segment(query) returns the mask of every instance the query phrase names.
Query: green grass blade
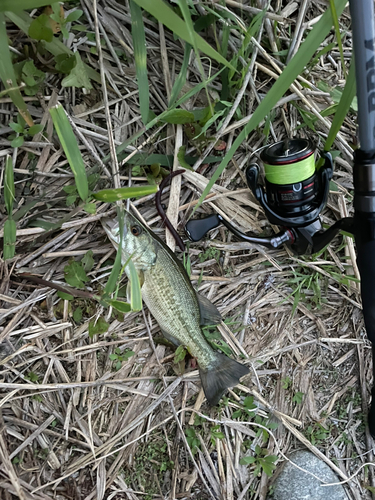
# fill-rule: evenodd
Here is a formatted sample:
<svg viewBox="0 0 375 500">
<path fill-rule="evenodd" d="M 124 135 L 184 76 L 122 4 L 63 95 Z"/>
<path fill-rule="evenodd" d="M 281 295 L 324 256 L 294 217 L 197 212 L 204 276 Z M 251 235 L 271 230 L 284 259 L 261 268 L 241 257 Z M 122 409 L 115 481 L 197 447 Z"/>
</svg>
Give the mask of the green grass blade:
<svg viewBox="0 0 375 500">
<path fill-rule="evenodd" d="M 177 99 L 186 81 L 187 71 L 188 66 L 192 47 L 190 44 L 186 43 L 185 47 L 184 56 L 183 62 L 178 76 L 174 84 L 172 89 L 169 103 L 169 107 L 171 107 Z"/>
<path fill-rule="evenodd" d="M 130 312 L 132 309 L 130 304 L 124 301 L 119 300 L 115 299 L 107 299 L 106 301 L 108 305 L 112 306 L 115 309 L 124 314 Z"/>
<path fill-rule="evenodd" d="M 131 305 L 132 311 L 140 311 L 142 308 L 142 303 L 141 290 L 140 283 L 137 271 L 131 259 L 130 258 L 128 265 L 130 273 L 131 298 Z"/>
<path fill-rule="evenodd" d="M 185 0 L 177 0 L 178 5 L 181 11 L 186 25 L 189 37 L 189 43 L 193 46 L 200 73 L 202 78 L 203 82 L 206 83 L 206 76 L 204 70 L 201 60 L 198 47 L 196 35 L 189 8 Z M 207 88 L 206 84 L 205 85 L 205 89 L 208 102 L 212 113 L 213 113 L 213 109 L 210 97 Z"/>
<path fill-rule="evenodd" d="M 161 22 L 174 33 L 182 39 L 189 43 L 190 41 L 190 36 L 188 28 L 185 22 L 162 0 L 132 0 L 135 2 L 141 7 L 152 15 L 160 22 Z M 224 65 L 233 69 L 234 69 L 229 62 L 214 49 L 200 36 L 194 32 L 197 48 L 211 58 Z"/>
<path fill-rule="evenodd" d="M 193 213 L 207 196 L 215 182 L 219 178 L 239 147 L 246 138 L 250 132 L 254 130 L 259 124 L 269 113 L 279 100 L 289 88 L 291 84 L 303 70 L 331 29 L 333 20 L 331 10 L 327 10 L 316 24 L 308 35 L 298 51 L 286 67 L 278 79 L 256 109 L 248 123 L 237 137 L 232 146 L 216 170 L 203 192 L 198 203 L 194 209 Z M 346 0 L 336 0 L 336 6 L 338 14 L 340 16 L 346 5 Z"/>
<path fill-rule="evenodd" d="M 342 65 L 342 70 L 345 78 L 346 76 L 346 70 L 343 52 L 343 49 L 341 36 L 338 18 L 335 5 L 334 0 L 330 0 L 330 6 L 332 14 L 333 22 L 333 23 L 335 30 L 337 41 L 340 53 L 340 57 Z"/>
<path fill-rule="evenodd" d="M 51 5 L 51 0 L 1 0 L 0 5 L 0 12 L 9 11 L 15 12 L 29 9 L 33 9 L 38 8 L 44 6 Z M 65 0 L 66 3 L 72 0 Z"/>
<path fill-rule="evenodd" d="M 4 225 L 3 248 L 3 256 L 4 260 L 10 259 L 14 257 L 15 253 L 16 233 L 16 224 L 14 220 L 8 218 Z"/>
<path fill-rule="evenodd" d="M 10 97 L 24 119 L 29 126 L 33 126 L 34 124 L 33 120 L 29 112 L 18 87 L 8 44 L 8 39 L 7 35 L 5 18 L 4 14 L 0 11 L 0 51 L 1 55 L 0 60 L 0 78 Z"/>
<path fill-rule="evenodd" d="M 115 202 L 120 200 L 132 198 L 137 197 L 147 196 L 155 193 L 159 190 L 157 185 L 144 185 L 146 186 L 132 187 L 128 187 L 113 189 L 105 189 L 93 194 L 93 197 L 98 200 L 106 202 Z"/>
<path fill-rule="evenodd" d="M 148 130 L 154 126 L 167 115 L 171 111 L 168 109 L 152 120 L 142 129 L 137 132 L 132 136 L 116 148 L 116 152 L 118 156 L 131 144 L 135 141 Z M 215 74 L 204 82 L 194 86 L 191 90 L 182 96 L 172 107 L 173 110 L 189 99 L 218 77 L 224 69 L 224 67 Z M 109 154 L 103 158 L 103 163 L 107 163 L 111 158 Z"/>
<path fill-rule="evenodd" d="M 6 161 L 5 173 L 4 192 L 4 197 L 6 209 L 9 217 L 13 216 L 12 215 L 13 205 L 15 198 L 15 193 L 14 176 L 12 159 L 8 154 Z"/>
<path fill-rule="evenodd" d="M 77 140 L 74 134 L 65 111 L 61 105 L 58 105 L 50 109 L 50 113 L 58 136 L 71 168 L 75 178 L 77 190 L 82 200 L 86 202 L 89 194 L 88 183 L 85 167 L 78 145 Z"/>
<path fill-rule="evenodd" d="M 356 94 L 355 66 L 354 60 L 352 57 L 352 61 L 346 82 L 345 87 L 340 100 L 334 117 L 332 123 L 328 136 L 326 140 L 324 150 L 329 152 L 339 131 L 343 123 L 351 105 L 352 101 Z M 318 163 L 317 168 L 319 168 L 325 161 L 321 159 Z"/>
<path fill-rule="evenodd" d="M 143 123 L 146 125 L 148 121 L 149 113 L 149 87 L 147 65 L 147 54 L 145 34 L 141 8 L 132 0 L 129 1 L 131 16 L 132 35 L 134 50 L 134 54 L 139 93 L 139 97 L 140 109 Z"/>
</svg>

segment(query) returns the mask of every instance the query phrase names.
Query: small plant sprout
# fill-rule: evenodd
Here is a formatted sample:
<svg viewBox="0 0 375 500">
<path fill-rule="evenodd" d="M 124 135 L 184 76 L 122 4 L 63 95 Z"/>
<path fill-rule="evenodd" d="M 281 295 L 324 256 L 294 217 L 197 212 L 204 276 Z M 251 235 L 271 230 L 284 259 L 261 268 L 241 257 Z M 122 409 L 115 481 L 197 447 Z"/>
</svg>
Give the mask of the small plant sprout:
<svg viewBox="0 0 375 500">
<path fill-rule="evenodd" d="M 119 371 L 121 367 L 123 362 L 127 361 L 129 358 L 135 354 L 132 350 L 128 350 L 128 349 L 123 352 L 122 352 L 120 348 L 116 348 L 114 352 L 114 353 L 109 355 L 109 359 L 113 361 L 114 370 Z"/>
<path fill-rule="evenodd" d="M 275 462 L 277 461 L 278 457 L 274 455 L 268 455 L 268 450 L 262 448 L 256 444 L 254 456 L 243 457 L 240 461 L 240 465 L 254 465 L 255 467 L 253 472 L 256 477 L 263 471 L 269 476 L 271 476 L 273 471 L 276 467 Z"/>
</svg>

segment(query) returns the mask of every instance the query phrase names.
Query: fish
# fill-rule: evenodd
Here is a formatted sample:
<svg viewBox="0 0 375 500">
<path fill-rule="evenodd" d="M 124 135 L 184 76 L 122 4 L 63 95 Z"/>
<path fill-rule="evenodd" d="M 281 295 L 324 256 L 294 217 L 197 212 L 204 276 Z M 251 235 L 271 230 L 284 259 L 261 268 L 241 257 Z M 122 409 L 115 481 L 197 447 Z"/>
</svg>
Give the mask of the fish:
<svg viewBox="0 0 375 500">
<path fill-rule="evenodd" d="M 249 373 L 249 369 L 244 365 L 213 349 L 204 336 L 201 326 L 217 324 L 221 321 L 221 315 L 217 308 L 205 297 L 196 292 L 183 265 L 167 245 L 153 232 L 127 211 L 125 210 L 121 254 L 121 260 L 123 265 L 131 258 L 140 280 L 142 299 L 159 325 L 161 330 L 165 337 L 176 345 L 183 345 L 196 360 L 198 364 L 201 383 L 207 400 L 211 406 L 216 406 L 228 388 L 237 385 L 242 377 Z M 113 245 L 118 249 L 120 242 L 120 229 L 118 219 L 101 218 L 101 222 L 105 231 Z M 130 280 L 130 274 L 126 266 L 125 271 Z"/>
</svg>

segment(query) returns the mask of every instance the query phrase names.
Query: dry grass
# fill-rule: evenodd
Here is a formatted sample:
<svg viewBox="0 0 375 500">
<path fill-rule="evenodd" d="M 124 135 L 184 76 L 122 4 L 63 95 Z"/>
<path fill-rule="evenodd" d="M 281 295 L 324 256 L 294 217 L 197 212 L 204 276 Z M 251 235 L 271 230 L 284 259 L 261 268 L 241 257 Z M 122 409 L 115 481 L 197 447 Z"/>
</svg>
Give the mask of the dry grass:
<svg viewBox="0 0 375 500">
<path fill-rule="evenodd" d="M 17 150 L 10 149 L 8 122 L 17 115 L 9 98 L 0 98 L 1 162 L 11 152 L 15 166 L 17 215 L 30 200 L 37 203 L 17 220 L 17 258 L 0 264 L 0 489 L 1 499 L 133 499 L 266 499 L 271 480 L 264 472 L 257 477 L 238 461 L 258 444 L 281 461 L 290 451 L 307 446 L 346 479 L 364 463 L 373 461 L 372 442 L 365 428 L 371 371 L 371 349 L 364 330 L 358 284 L 344 280 L 346 275 L 358 276 L 352 242 L 338 237 L 329 248 L 313 259 L 293 257 L 286 249 L 270 251 L 235 240 L 222 228 L 213 231 L 208 240 L 189 246 L 193 285 L 216 304 L 223 316 L 232 323 L 219 328 L 228 346 L 251 367 L 251 376 L 230 393 L 226 404 L 211 409 L 203 399 L 197 370 L 191 370 L 179 377 L 173 372 L 173 352 L 163 345 L 152 346 L 148 335 L 159 336 L 159 328 L 147 312 L 118 318 L 89 300 L 62 301 L 53 290 L 17 277 L 17 273 L 27 272 L 50 281 L 64 283 L 64 269 L 70 258 L 80 259 L 91 248 L 95 261 L 87 288 L 95 290 L 105 286 L 115 254 L 101 227 L 99 218 L 116 214 L 112 206 L 98 202 L 96 216 L 66 207 L 63 186 L 72 184 L 72 176 L 54 136 L 48 108 L 61 101 L 73 121 L 87 169 L 99 163 L 103 186 L 127 185 L 129 168 L 126 164 L 106 166 L 99 160 L 142 128 L 131 38 L 129 9 L 111 0 L 98 1 L 96 17 L 90 0 L 81 0 L 89 30 L 95 33 L 95 24 L 104 40 L 100 57 L 90 52 L 94 44 L 79 33 L 73 42 L 90 65 L 100 73 L 107 92 L 98 83 L 90 93 L 60 87 L 61 76 L 48 74 L 43 92 L 28 100 L 31 117 L 46 124 L 49 140 L 37 136 Z M 269 225 L 245 186 L 244 173 L 249 155 L 266 141 L 261 129 L 249 136 L 198 213 L 225 213 L 245 230 L 261 232 Z M 311 137 L 320 147 L 331 118 L 322 118 L 319 112 L 333 102 L 324 91 L 306 91 L 299 81 L 274 110 L 269 141 L 297 135 Z M 167 31 L 150 19 L 145 20 L 151 109 L 157 114 L 167 109 L 167 100 L 183 59 L 183 45 Z M 233 101 L 233 114 L 239 105 L 244 119 L 232 118 L 220 128 L 216 121 L 209 133 L 226 141 L 228 148 L 262 96 L 277 77 L 278 60 L 265 55 L 261 47 L 254 50 L 252 63 L 241 88 L 242 98 Z M 335 163 L 334 190 L 322 218 L 328 224 L 352 212 L 351 144 L 355 143 L 355 117 L 349 114 L 334 147 L 342 153 Z M 283 17 L 269 9 L 260 39 L 263 46 L 274 47 L 273 20 L 278 19 L 278 37 L 285 43 L 292 41 L 297 51 L 303 33 L 326 8 L 326 2 L 279 3 Z M 180 233 L 215 167 L 197 161 L 195 172 L 188 172 L 162 195 L 172 220 L 178 221 Z M 142 153 L 172 154 L 182 142 L 192 156 L 200 156 L 179 126 L 168 125 L 148 131 L 126 153 L 131 154 L 136 145 Z M 339 53 L 334 50 L 322 57 L 303 77 L 312 82 L 325 81 L 334 87 L 344 83 Z M 233 414 L 247 395 L 253 395 L 259 423 L 277 422 L 273 436 L 259 434 L 254 419 L 233 419 Z M 372 468 L 364 468 L 345 485 L 351 499 L 369 498 L 368 486 L 375 486 Z M 164 238 L 165 233 L 151 196 L 133 203 L 153 230 Z M 298 105 L 319 115 L 315 134 L 305 126 L 296 131 L 302 119 L 290 102 L 290 94 Z M 89 320 L 102 314 L 110 324 L 108 332 L 90 339 L 88 332 Z M 254 7 L 239 8 L 240 2 L 226 0 L 226 8 L 249 25 Z M 61 229 L 51 234 L 29 224 L 35 218 L 55 222 L 66 216 Z M 117 348 L 135 351 L 117 372 L 110 356 Z M 201 81 L 198 68 L 192 55 L 184 93 Z M 24 35 L 9 24 L 9 34 L 17 50 L 26 42 Z M 187 110 L 208 103 L 204 90 L 186 103 Z M 185 439 L 194 433 L 199 444 L 193 456 Z M 231 55 L 240 43 L 236 33 L 230 34 L 228 51 Z M 78 306 L 83 308 L 83 318 L 77 324 L 71 315 Z M 350 35 L 343 40 L 346 58 L 351 54 Z M 291 294 L 300 284 L 302 293 L 297 305 Z M 309 277 L 321 291 L 321 300 L 313 286 L 305 287 Z M 350 25 L 347 11 L 341 18 L 342 27 Z M 133 186 L 145 183 L 145 177 L 132 178 Z M 214 72 L 203 57 L 205 73 Z M 205 2 L 196 7 L 204 15 Z M 220 91 L 220 79 L 213 84 Z"/>
</svg>

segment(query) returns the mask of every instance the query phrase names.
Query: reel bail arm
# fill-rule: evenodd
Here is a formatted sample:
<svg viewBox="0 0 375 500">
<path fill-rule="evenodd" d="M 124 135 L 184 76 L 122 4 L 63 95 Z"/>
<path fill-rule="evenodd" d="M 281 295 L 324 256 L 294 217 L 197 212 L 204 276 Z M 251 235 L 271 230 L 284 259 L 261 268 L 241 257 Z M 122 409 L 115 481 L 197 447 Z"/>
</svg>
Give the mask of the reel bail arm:
<svg viewBox="0 0 375 500">
<path fill-rule="evenodd" d="M 327 201 L 329 190 L 329 184 L 333 174 L 332 156 L 328 153 L 321 154 L 325 160 L 324 165 L 316 172 L 314 158 L 314 149 L 310 141 L 303 139 L 288 139 L 269 146 L 260 154 L 265 168 L 265 187 L 259 183 L 260 169 L 257 164 L 250 164 L 246 171 L 248 186 L 263 209 L 270 223 L 281 227 L 281 232 L 274 236 L 266 237 L 243 233 L 219 214 L 214 214 L 202 219 L 190 220 L 185 227 L 188 236 L 191 241 L 199 241 L 211 230 L 223 224 L 241 240 L 262 245 L 270 249 L 277 248 L 286 243 L 296 255 L 316 253 L 326 246 L 341 229 L 352 233 L 353 227 L 352 219 L 348 218 L 338 221 L 330 228 L 324 230 L 319 216 Z"/>
</svg>

